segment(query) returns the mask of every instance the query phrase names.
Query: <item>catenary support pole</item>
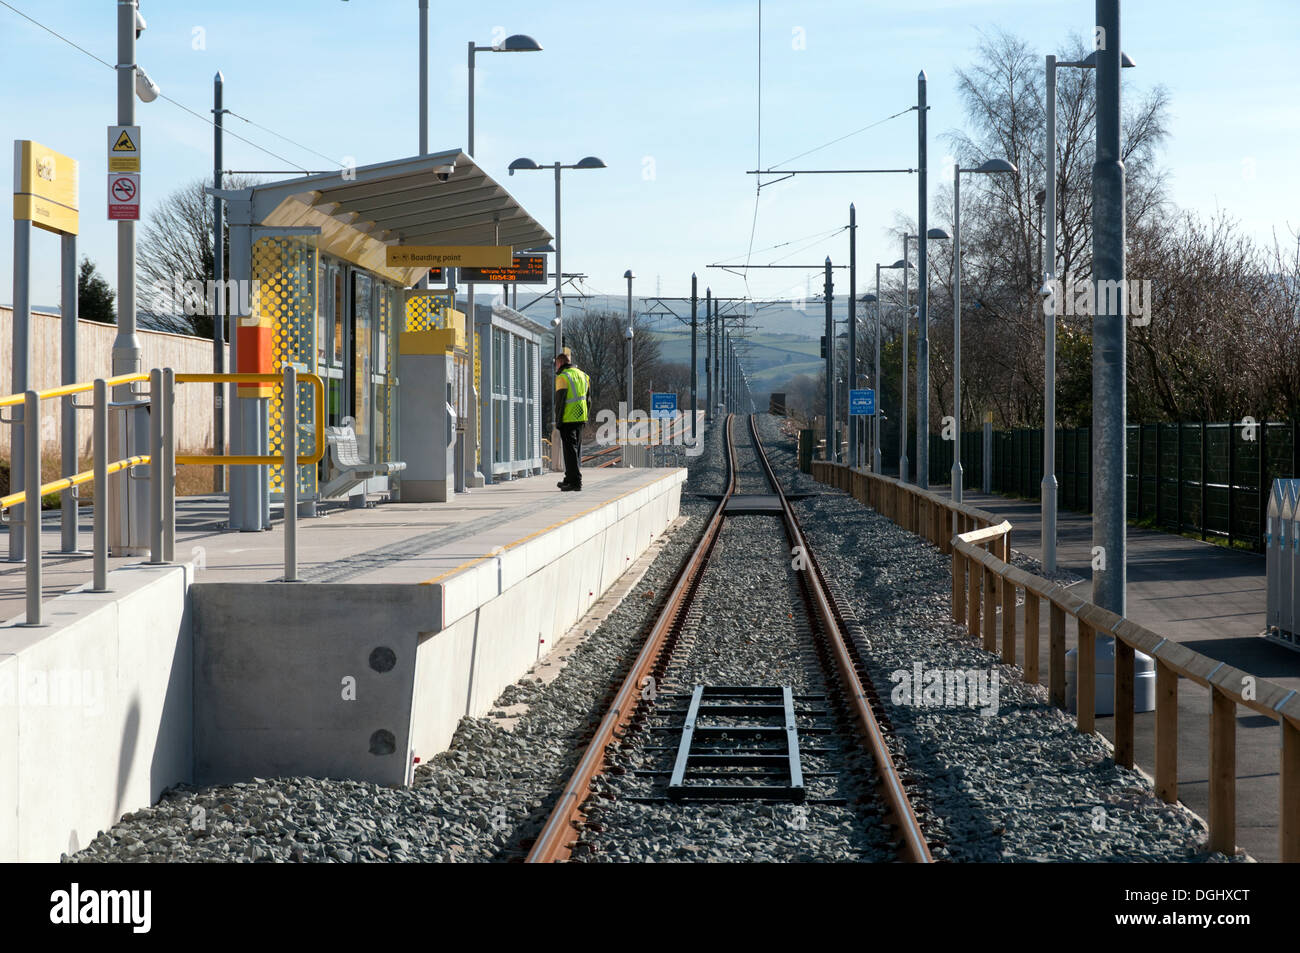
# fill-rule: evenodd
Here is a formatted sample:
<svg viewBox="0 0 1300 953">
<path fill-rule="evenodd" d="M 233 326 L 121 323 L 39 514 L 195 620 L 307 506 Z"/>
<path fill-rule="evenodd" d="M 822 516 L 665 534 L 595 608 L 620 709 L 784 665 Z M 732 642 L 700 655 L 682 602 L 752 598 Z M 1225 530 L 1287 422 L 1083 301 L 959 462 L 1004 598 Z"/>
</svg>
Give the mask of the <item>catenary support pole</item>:
<svg viewBox="0 0 1300 953">
<path fill-rule="evenodd" d="M 834 462 L 838 460 L 838 448 L 835 433 L 835 379 L 834 356 L 835 345 L 833 311 L 833 284 L 831 259 L 828 255 L 825 261 L 824 290 L 825 308 L 826 372 L 826 452 L 825 459 Z"/>
<path fill-rule="evenodd" d="M 1055 440 L 1056 418 L 1055 406 L 1056 296 L 1056 205 L 1057 201 L 1056 140 L 1056 57 L 1049 54 L 1046 58 L 1046 124 L 1047 128 L 1045 202 L 1046 219 L 1045 282 L 1050 291 L 1044 299 L 1044 341 L 1045 357 L 1043 463 L 1044 473 L 1040 488 L 1041 508 L 1041 546 L 1043 567 L 1050 574 L 1057 569 L 1057 521 L 1058 487 L 1055 471 Z"/>
<path fill-rule="evenodd" d="M 848 334 L 848 355 L 846 371 L 847 387 L 850 391 L 857 386 L 858 355 L 857 350 L 857 309 L 856 286 L 856 215 L 855 206 L 851 203 L 849 211 L 849 257 Z M 860 466 L 858 430 L 856 418 L 849 416 L 849 462 L 854 467 Z"/>
<path fill-rule="evenodd" d="M 917 235 L 918 255 L 918 281 L 917 400 L 916 428 L 917 436 L 917 485 L 928 490 L 929 378 L 928 319 L 928 236 L 927 145 L 927 80 L 925 72 L 921 71 L 918 76 L 918 221 Z"/>
<path fill-rule="evenodd" d="M 698 309 L 697 276 L 694 272 L 691 277 L 691 383 L 690 387 L 691 407 L 691 436 L 693 444 L 697 437 L 698 383 L 698 356 L 697 352 L 698 330 Z"/>
<path fill-rule="evenodd" d="M 1094 261 L 1093 374 L 1094 440 L 1093 457 L 1096 482 L 1094 489 L 1093 547 L 1100 547 L 1104 563 L 1094 562 L 1092 602 L 1123 617 L 1126 607 L 1126 476 L 1125 205 L 1125 175 L 1121 151 L 1120 71 L 1121 67 L 1120 0 L 1096 0 L 1096 22 L 1101 45 L 1096 52 L 1096 161 L 1093 168 L 1093 257 Z"/>
</svg>

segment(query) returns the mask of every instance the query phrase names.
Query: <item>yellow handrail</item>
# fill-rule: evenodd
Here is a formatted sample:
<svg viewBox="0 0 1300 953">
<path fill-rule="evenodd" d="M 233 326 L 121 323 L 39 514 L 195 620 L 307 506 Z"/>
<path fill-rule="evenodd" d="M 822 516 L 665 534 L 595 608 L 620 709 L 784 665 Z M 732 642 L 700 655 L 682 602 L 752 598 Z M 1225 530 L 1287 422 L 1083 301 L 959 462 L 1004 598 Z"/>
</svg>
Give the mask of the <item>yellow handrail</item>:
<svg viewBox="0 0 1300 953">
<path fill-rule="evenodd" d="M 313 386 L 314 408 L 314 452 L 309 455 L 298 455 L 297 462 L 299 466 L 315 465 L 323 458 L 326 444 L 324 429 L 324 383 L 316 374 L 304 373 L 297 376 L 299 383 L 309 383 Z M 178 465 L 221 466 L 276 465 L 284 463 L 280 455 L 177 455 L 174 462 Z M 278 374 L 237 373 L 185 373 L 176 375 L 176 383 L 283 383 L 283 376 Z"/>
<path fill-rule="evenodd" d="M 40 489 L 40 496 L 67 489 L 93 481 L 95 471 L 89 470 L 42 485 Z M 150 464 L 152 458 L 148 455 L 137 455 L 108 464 L 106 471 L 109 475 L 136 466 Z M 0 511 L 26 502 L 26 490 L 0 497 Z"/>
<path fill-rule="evenodd" d="M 42 400 L 82 393 L 93 390 L 94 382 L 64 385 L 37 392 L 38 399 Z M 137 382 L 146 382 L 150 379 L 148 374 L 128 374 L 106 379 L 105 383 L 111 388 L 123 384 Z M 20 393 L 0 398 L 0 408 L 24 404 L 25 394 Z"/>
<path fill-rule="evenodd" d="M 314 453 L 297 457 L 299 466 L 315 465 L 323 458 L 326 444 L 324 432 L 324 383 L 316 374 L 300 374 L 297 381 L 312 384 L 314 400 Z M 177 465 L 239 466 L 244 465 L 281 465 L 284 459 L 278 455 L 178 455 L 174 460 Z M 283 377 L 278 374 L 232 373 L 186 373 L 175 375 L 177 383 L 282 383 Z M 95 473 L 91 469 L 41 485 L 40 496 L 61 491 L 93 481 Z M 94 382 L 63 385 L 38 392 L 38 400 L 68 396 L 93 390 Z M 139 455 L 110 463 L 106 473 L 111 474 L 136 466 L 150 464 L 151 458 L 147 455 Z M 110 388 L 124 384 L 149 381 L 149 374 L 128 374 L 106 379 L 105 383 Z M 0 511 L 26 502 L 26 490 L 0 497 Z M 24 404 L 25 393 L 0 397 L 0 408 Z"/>
</svg>

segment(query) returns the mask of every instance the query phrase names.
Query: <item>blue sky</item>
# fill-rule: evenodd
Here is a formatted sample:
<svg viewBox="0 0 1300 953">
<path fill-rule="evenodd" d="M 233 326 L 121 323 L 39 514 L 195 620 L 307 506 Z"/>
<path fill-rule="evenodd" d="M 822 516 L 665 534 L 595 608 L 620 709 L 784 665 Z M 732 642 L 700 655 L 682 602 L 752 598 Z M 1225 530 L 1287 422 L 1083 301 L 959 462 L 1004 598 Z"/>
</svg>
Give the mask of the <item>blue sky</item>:
<svg viewBox="0 0 1300 953">
<path fill-rule="evenodd" d="M 521 154 L 545 162 L 599 155 L 609 169 L 564 174 L 564 267 L 587 273 L 591 291 L 620 293 L 627 267 L 638 274 L 637 293 L 688 294 L 691 271 L 724 296 L 746 293 L 742 279 L 704 267 L 719 260 L 744 260 L 754 219 L 754 177 L 743 174 L 757 163 L 757 2 L 753 1 L 431 3 L 431 147 L 434 151 L 465 145 L 466 43 L 522 31 L 538 39 L 543 53 L 478 55 L 476 158 L 548 226 L 554 222 L 550 174 L 505 175 L 506 164 Z M 417 152 L 417 0 L 143 0 L 148 25 L 137 58 L 168 95 L 207 116 L 214 72 L 225 72 L 227 108 L 340 162 L 352 156 L 361 166 Z M 1292 59 L 1300 36 L 1300 5 L 1293 0 L 1142 0 L 1123 5 L 1123 46 L 1140 64 L 1123 75 L 1129 94 L 1162 82 L 1171 93 L 1171 140 L 1163 156 L 1174 202 L 1209 214 L 1222 209 L 1262 241 L 1276 232 L 1289 249 L 1300 226 L 1300 75 Z M 1047 54 L 1072 34 L 1090 35 L 1094 5 L 1086 0 L 928 0 L 812 3 L 767 1 L 763 5 L 762 164 L 774 164 L 912 105 L 919 69 L 929 74 L 931 192 L 944 177 L 945 133 L 962 126 L 954 70 L 972 64 L 982 31 L 1005 28 Z M 117 244 L 105 211 L 105 127 L 116 118 L 113 72 L 0 7 L 0 163 L 6 183 L 12 180 L 12 139 L 34 139 L 81 160 L 82 250 L 113 278 Z M 849 202 L 858 208 L 860 262 L 893 261 L 900 252 L 884 233 L 900 213 L 916 215 L 916 184 L 912 176 L 799 177 L 764 191 L 754 231 L 755 264 L 795 250 L 762 251 L 775 244 L 827 232 L 846 222 Z M 211 172 L 212 127 L 162 100 L 136 106 L 144 142 L 143 210 L 177 186 Z M 910 113 L 809 156 L 793 167 L 903 167 L 915 164 L 915 114 Z M 113 0 L 9 0 L 17 7 L 112 63 L 115 58 Z M 33 301 L 58 302 L 57 238 L 37 233 Z M 327 168 L 324 159 L 230 117 L 227 128 L 310 170 Z M 754 272 L 747 289 L 759 298 L 786 294 L 805 286 L 802 272 Z M 227 136 L 226 166 L 237 169 L 287 169 L 292 167 Z M 847 237 L 840 235 L 812 245 L 789 262 L 847 261 Z M 12 231 L 0 227 L 0 302 L 12 299 Z M 11 220 L 11 192 L 5 189 L 0 214 Z"/>
</svg>

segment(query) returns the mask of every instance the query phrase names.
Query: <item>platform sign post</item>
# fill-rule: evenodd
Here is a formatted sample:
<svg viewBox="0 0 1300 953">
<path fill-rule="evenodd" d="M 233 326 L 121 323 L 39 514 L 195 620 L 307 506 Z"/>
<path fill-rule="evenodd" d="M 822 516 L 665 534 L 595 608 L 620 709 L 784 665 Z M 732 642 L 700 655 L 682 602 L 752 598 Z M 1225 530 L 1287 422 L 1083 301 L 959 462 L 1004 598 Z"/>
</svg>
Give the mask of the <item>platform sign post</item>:
<svg viewBox="0 0 1300 953">
<path fill-rule="evenodd" d="M 140 175 L 136 173 L 109 173 L 107 178 L 108 184 L 108 220 L 113 221 L 138 221 L 140 217 Z"/>
<path fill-rule="evenodd" d="M 662 421 L 666 419 L 671 423 L 677 416 L 677 394 L 673 392 L 651 392 L 651 421 L 659 420 L 660 443 L 662 443 L 663 429 L 664 425 Z"/>
<path fill-rule="evenodd" d="M 850 389 L 850 416 L 875 416 L 875 389 Z"/>
<path fill-rule="evenodd" d="M 30 276 L 32 225 L 58 235 L 61 242 L 61 383 L 74 383 L 76 374 L 77 270 L 77 236 L 79 232 L 79 162 L 31 140 L 14 141 L 14 249 L 11 393 L 20 394 L 28 390 L 31 364 L 30 307 Z M 10 431 L 10 491 L 24 490 L 25 455 L 24 406 L 13 407 Z M 64 397 L 62 412 L 62 467 L 76 467 L 76 419 L 71 397 Z M 75 550 L 76 503 L 71 492 L 63 494 L 62 538 L 64 551 Z M 9 560 L 22 562 L 25 553 L 24 532 L 9 532 Z M 29 510 L 23 503 L 12 508 L 12 526 L 20 525 Z M 39 521 L 39 501 L 34 512 Z"/>
</svg>

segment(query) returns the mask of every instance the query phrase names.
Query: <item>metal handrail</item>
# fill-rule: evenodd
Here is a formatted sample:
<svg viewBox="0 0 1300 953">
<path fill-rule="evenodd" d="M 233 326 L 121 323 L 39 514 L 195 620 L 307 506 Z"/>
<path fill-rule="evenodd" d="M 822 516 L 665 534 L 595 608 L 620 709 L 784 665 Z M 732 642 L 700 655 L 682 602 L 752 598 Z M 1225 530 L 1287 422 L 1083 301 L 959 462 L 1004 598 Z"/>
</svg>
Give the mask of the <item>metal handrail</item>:
<svg viewBox="0 0 1300 953">
<path fill-rule="evenodd" d="M 298 466 L 316 465 L 323 457 L 326 449 L 324 404 L 325 392 L 323 381 L 318 375 L 307 373 L 296 374 L 296 382 L 312 384 L 314 403 L 314 448 L 311 454 L 297 456 Z M 281 455 L 217 455 L 188 454 L 176 456 L 176 465 L 229 466 L 281 465 L 284 461 Z M 174 376 L 177 383 L 284 383 L 283 374 L 239 373 L 179 373 Z"/>
<path fill-rule="evenodd" d="M 96 472 L 92 469 L 42 485 L 39 494 L 42 498 L 47 494 L 94 482 Z M 148 455 L 138 455 L 109 463 L 106 468 L 107 475 L 137 466 L 150 464 L 152 458 Z M 8 509 L 15 505 L 26 503 L 26 489 L 0 497 L 0 511 Z"/>
<path fill-rule="evenodd" d="M 38 400 L 43 400 L 72 395 L 92 391 L 94 386 L 94 381 L 64 385 L 34 392 Z M 121 375 L 105 379 L 105 383 L 109 388 L 124 384 L 148 381 L 150 375 L 143 373 Z M 22 393 L 0 397 L 0 408 L 24 404 L 26 393 Z"/>
<path fill-rule="evenodd" d="M 298 374 L 294 365 L 286 365 L 282 374 L 234 373 L 176 373 L 170 368 L 152 370 L 149 374 L 131 374 L 0 397 L 0 407 L 24 405 L 24 489 L 0 497 L 0 512 L 22 504 L 23 517 L 8 524 L 12 527 L 23 526 L 26 555 L 26 626 L 42 625 L 40 497 L 90 483 L 106 485 L 108 476 L 142 466 L 151 467 L 150 504 L 150 564 L 163 564 L 175 558 L 175 472 L 177 465 L 222 466 L 283 466 L 288 474 L 297 466 L 313 466 L 325 456 L 325 391 L 322 379 L 314 374 Z M 175 455 L 174 390 L 176 383 L 280 384 L 283 390 L 283 412 L 286 421 L 297 421 L 297 382 L 311 383 L 313 391 L 313 426 L 315 443 L 312 454 L 297 455 L 297 426 L 285 426 L 282 455 Z M 67 397 L 89 391 L 94 392 L 93 469 L 65 476 L 48 483 L 41 483 L 39 410 L 40 400 Z M 109 404 L 109 388 L 144 381 L 150 382 L 150 452 L 107 463 L 109 409 L 125 410 L 125 406 Z M 92 592 L 107 591 L 108 527 L 105 501 L 94 507 Z M 285 503 L 285 581 L 296 581 L 296 480 L 287 475 Z M 38 487 L 36 502 L 28 503 L 28 487 Z"/>
</svg>

